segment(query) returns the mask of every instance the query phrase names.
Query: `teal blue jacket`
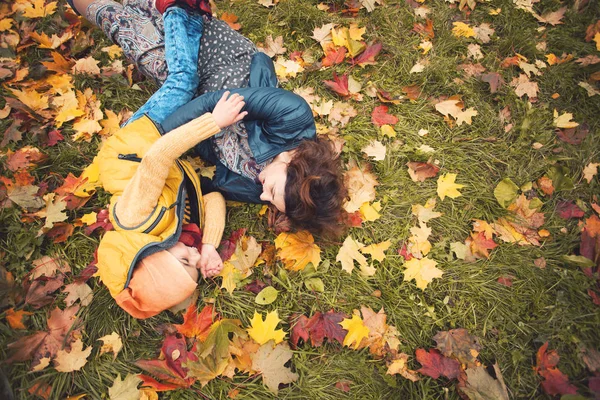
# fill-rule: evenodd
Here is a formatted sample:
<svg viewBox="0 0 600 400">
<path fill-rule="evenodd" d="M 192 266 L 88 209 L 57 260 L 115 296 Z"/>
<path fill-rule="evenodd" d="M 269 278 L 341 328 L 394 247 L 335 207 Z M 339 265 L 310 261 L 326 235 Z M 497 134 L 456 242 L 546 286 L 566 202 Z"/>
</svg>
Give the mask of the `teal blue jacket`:
<svg viewBox="0 0 600 400">
<path fill-rule="evenodd" d="M 256 161 L 260 163 L 270 159 L 281 153 L 295 148 L 304 140 L 314 140 L 316 136 L 316 128 L 311 108 L 303 98 L 289 91 L 277 87 L 277 80 L 271 59 L 263 53 L 256 53 L 253 58 L 250 69 L 249 87 L 229 90 L 233 93 L 238 93 L 244 96 L 245 106 L 243 110 L 249 112 L 244 121 L 248 134 L 248 141 Z M 203 181 L 202 192 L 220 191 L 226 199 L 254 203 L 264 203 L 259 199 L 263 189 L 260 183 L 231 171 L 216 157 L 209 142 L 205 141 L 196 147 L 196 153 L 203 159 L 216 165 L 216 171 L 212 181 Z M 211 112 L 225 90 L 220 91 L 207 93 L 198 97 L 182 107 L 162 122 L 162 130 L 167 132 L 207 112 Z"/>
</svg>

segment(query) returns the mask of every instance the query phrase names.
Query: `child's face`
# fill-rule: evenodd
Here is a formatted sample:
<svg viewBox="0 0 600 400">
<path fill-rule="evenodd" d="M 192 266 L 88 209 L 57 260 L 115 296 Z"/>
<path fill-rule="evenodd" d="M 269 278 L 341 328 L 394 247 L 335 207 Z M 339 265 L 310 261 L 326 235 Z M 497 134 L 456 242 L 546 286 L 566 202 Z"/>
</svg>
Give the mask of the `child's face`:
<svg viewBox="0 0 600 400">
<path fill-rule="evenodd" d="M 166 251 L 170 252 L 181 263 L 183 267 L 193 280 L 197 281 L 199 277 L 200 260 L 201 258 L 200 254 L 196 248 L 187 246 L 181 242 L 176 242 L 178 243 Z"/>
</svg>

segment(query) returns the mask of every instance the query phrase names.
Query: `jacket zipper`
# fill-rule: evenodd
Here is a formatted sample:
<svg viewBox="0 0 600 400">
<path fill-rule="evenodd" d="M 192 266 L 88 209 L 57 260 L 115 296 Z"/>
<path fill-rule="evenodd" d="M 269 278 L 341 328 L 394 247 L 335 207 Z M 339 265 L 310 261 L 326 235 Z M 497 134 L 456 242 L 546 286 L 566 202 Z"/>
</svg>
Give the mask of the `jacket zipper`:
<svg viewBox="0 0 600 400">
<path fill-rule="evenodd" d="M 118 159 L 123 160 L 131 161 L 136 162 L 141 162 L 142 160 L 139 156 L 138 158 L 136 153 L 131 153 L 129 154 L 118 154 Z"/>
</svg>

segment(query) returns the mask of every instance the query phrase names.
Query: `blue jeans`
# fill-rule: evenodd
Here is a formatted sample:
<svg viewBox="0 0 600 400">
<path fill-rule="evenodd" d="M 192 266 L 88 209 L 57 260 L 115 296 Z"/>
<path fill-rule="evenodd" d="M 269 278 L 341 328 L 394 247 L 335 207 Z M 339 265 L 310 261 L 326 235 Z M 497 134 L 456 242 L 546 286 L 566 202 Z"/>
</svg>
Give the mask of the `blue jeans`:
<svg viewBox="0 0 600 400">
<path fill-rule="evenodd" d="M 190 14 L 180 7 L 172 6 L 167 9 L 163 16 L 165 36 L 165 57 L 169 72 L 166 80 L 158 91 L 153 94 L 144 105 L 133 114 L 126 124 L 132 122 L 146 114 L 154 121 L 160 123 L 177 109 L 192 100 L 195 95 L 199 82 L 197 71 L 198 67 L 198 57 L 201 37 L 203 33 L 203 21 L 201 15 Z"/>
</svg>

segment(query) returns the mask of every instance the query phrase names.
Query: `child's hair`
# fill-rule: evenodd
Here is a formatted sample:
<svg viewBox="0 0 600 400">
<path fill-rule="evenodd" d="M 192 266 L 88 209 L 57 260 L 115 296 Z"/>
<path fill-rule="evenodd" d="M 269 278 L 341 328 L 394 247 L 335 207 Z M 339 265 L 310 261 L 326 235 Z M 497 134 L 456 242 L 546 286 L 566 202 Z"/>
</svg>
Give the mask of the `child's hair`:
<svg viewBox="0 0 600 400">
<path fill-rule="evenodd" d="M 348 193 L 344 185 L 340 162 L 330 141 L 317 139 L 303 141 L 295 151 L 292 159 L 287 168 L 287 178 L 285 190 L 285 213 L 291 221 L 294 228 L 307 230 L 313 233 L 327 237 L 334 237 L 340 235 L 344 227 L 342 223 L 345 212 L 342 207 Z"/>
</svg>

